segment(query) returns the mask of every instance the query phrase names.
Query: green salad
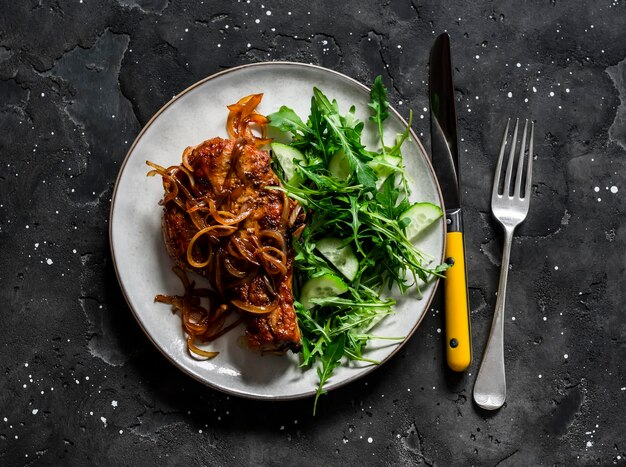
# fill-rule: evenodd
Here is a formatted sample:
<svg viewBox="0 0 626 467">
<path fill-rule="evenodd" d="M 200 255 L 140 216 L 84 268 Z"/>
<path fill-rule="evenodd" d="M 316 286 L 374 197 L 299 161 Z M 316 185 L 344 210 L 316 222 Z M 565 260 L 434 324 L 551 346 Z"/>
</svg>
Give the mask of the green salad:
<svg viewBox="0 0 626 467">
<path fill-rule="evenodd" d="M 410 192 L 400 150 L 410 134 L 411 117 L 406 131 L 397 137 L 391 146 L 386 145 L 383 136 L 383 126 L 390 114 L 387 92 L 381 78 L 377 76 L 370 93 L 370 119 L 377 127 L 379 146 L 374 152 L 362 144 L 363 123 L 356 118 L 354 106 L 342 114 L 335 100 L 330 100 L 320 89 L 314 88 L 309 116 L 305 121 L 286 105 L 269 116 L 270 126 L 292 135 L 290 144 L 271 143 L 274 170 L 283 181 L 283 190 L 302 205 L 307 214 L 307 226 L 293 243 L 295 276 L 294 293 L 297 299 L 295 306 L 302 337 L 302 367 L 316 367 L 319 380 L 313 410 L 315 414 L 319 396 L 325 392 L 324 386 L 343 359 L 376 363 L 364 356 L 364 349 L 371 339 L 403 339 L 397 336 L 377 336 L 372 329 L 380 320 L 393 312 L 394 300 L 384 295 L 396 285 L 403 294 L 411 290 L 419 291 L 419 280 L 426 282 L 434 276 L 441 276 L 447 266 L 443 264 L 431 265 L 431 259 L 414 245 L 420 233 L 442 215 L 441 207 L 428 203 L 410 203 Z"/>
</svg>

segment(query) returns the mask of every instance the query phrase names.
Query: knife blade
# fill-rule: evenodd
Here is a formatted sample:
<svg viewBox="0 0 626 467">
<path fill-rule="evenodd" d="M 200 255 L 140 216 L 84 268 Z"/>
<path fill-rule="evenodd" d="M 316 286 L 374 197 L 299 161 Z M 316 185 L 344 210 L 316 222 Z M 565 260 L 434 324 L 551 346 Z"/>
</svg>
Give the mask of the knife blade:
<svg viewBox="0 0 626 467">
<path fill-rule="evenodd" d="M 464 244 L 458 157 L 455 100 L 449 35 L 444 33 L 438 36 L 431 51 L 430 60 L 429 85 L 431 120 L 431 141 L 432 163 L 442 191 L 445 209 L 446 239 L 446 261 L 450 266 L 445 273 L 444 290 L 444 308 L 446 351 L 447 364 L 454 371 L 463 371 L 470 365 L 472 356 L 471 345 L 471 333 Z"/>
</svg>

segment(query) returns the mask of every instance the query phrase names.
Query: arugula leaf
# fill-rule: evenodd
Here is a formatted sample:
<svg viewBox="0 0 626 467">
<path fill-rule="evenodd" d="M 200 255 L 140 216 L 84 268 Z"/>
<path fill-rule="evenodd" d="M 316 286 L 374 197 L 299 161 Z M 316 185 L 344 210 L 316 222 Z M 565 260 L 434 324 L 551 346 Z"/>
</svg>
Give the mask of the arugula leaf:
<svg viewBox="0 0 626 467">
<path fill-rule="evenodd" d="M 325 122 L 318 106 L 315 96 L 311 96 L 311 111 L 307 123 L 309 127 L 315 136 L 315 141 L 311 143 L 314 148 L 322 152 L 324 161 L 327 162 L 329 153 L 322 137 L 325 132 Z"/>
<path fill-rule="evenodd" d="M 381 123 L 389 117 L 388 106 L 389 108 L 388 95 L 387 90 L 383 84 L 381 76 L 377 76 L 374 81 L 373 85 L 370 92 L 370 97 L 371 101 L 368 105 L 374 110 L 374 114 L 370 118 L 372 121 Z"/>
<path fill-rule="evenodd" d="M 332 103 L 318 88 L 314 88 L 314 98 L 321 116 L 328 126 L 329 133 L 338 141 L 340 148 L 344 151 L 350 168 L 356 175 L 358 182 L 366 188 L 371 188 L 375 187 L 377 178 L 373 170 L 366 162 L 371 160 L 371 155 L 366 151 L 360 141 L 361 133 L 364 125 L 354 117 L 354 109 L 351 109 L 347 117 L 340 116 L 337 102 L 333 99 Z"/>
<path fill-rule="evenodd" d="M 331 376 L 335 368 L 339 366 L 345 350 L 346 334 L 342 333 L 334 340 L 327 345 L 321 359 L 322 366 L 317 371 L 319 379 L 319 384 L 316 392 L 313 411 L 313 415 L 315 415 L 319 396 L 325 392 L 324 385 Z"/>
<path fill-rule="evenodd" d="M 292 109 L 286 106 L 281 106 L 278 112 L 273 113 L 269 115 L 270 125 L 283 131 L 287 131 L 296 134 L 305 135 L 311 132 L 311 130 Z"/>
<path fill-rule="evenodd" d="M 370 92 L 370 103 L 367 105 L 373 110 L 373 114 L 369 119 L 377 123 L 379 131 L 379 136 L 383 154 L 387 153 L 386 151 L 383 139 L 383 131 L 382 124 L 389 116 L 388 108 L 389 106 L 387 91 L 382 81 L 381 76 L 377 76 L 374 81 L 373 85 Z"/>
</svg>

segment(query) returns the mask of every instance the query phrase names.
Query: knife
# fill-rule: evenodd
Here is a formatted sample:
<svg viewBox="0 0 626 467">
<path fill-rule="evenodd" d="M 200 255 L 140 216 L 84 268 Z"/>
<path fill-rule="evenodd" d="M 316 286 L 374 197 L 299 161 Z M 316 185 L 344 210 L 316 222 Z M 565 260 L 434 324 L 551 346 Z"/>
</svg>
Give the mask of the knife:
<svg viewBox="0 0 626 467">
<path fill-rule="evenodd" d="M 437 38 L 431 51 L 429 85 L 431 117 L 431 141 L 432 163 L 442 191 L 445 209 L 446 239 L 446 261 L 450 266 L 445 273 L 444 292 L 446 355 L 448 366 L 455 371 L 464 371 L 470 364 L 472 355 L 466 268 L 460 190 L 454 89 L 453 85 L 450 46 L 450 37 L 444 33 Z"/>
</svg>

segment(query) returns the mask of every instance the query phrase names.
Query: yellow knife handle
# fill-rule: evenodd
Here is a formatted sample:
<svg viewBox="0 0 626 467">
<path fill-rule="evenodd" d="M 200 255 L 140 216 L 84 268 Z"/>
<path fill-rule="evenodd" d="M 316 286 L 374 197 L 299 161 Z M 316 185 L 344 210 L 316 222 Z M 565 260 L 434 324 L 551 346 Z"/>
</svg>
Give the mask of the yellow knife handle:
<svg viewBox="0 0 626 467">
<path fill-rule="evenodd" d="M 459 372 L 464 371 L 471 364 L 471 341 L 467 281 L 465 265 L 463 236 L 462 232 L 448 232 L 446 236 L 446 260 L 451 266 L 445 272 L 446 278 L 444 284 L 446 353 L 448 366 L 453 370 Z"/>
</svg>

